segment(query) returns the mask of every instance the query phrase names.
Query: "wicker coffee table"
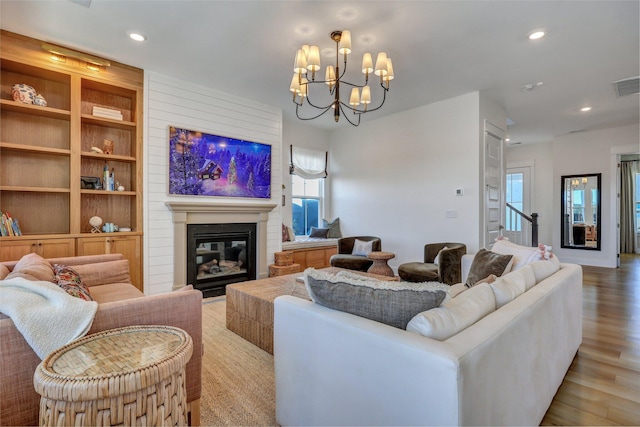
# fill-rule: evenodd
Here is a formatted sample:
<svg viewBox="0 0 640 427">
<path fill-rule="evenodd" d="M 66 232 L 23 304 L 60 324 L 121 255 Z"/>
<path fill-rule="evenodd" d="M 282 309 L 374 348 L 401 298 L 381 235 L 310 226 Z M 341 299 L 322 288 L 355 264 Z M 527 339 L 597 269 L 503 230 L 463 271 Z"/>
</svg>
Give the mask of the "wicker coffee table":
<svg viewBox="0 0 640 427">
<path fill-rule="evenodd" d="M 273 354 L 273 339 L 274 299 L 282 295 L 292 295 L 304 299 L 310 300 L 304 283 L 298 279 L 303 277 L 303 273 L 292 274 L 226 285 L 226 327 L 233 332 L 267 352 Z M 398 279 L 367 273 L 348 270 L 350 272 L 383 280 L 396 280 Z M 344 269 L 333 267 L 328 267 L 320 270 L 336 273 Z"/>
<path fill-rule="evenodd" d="M 185 379 L 185 366 L 192 354 L 193 346 L 191 337 L 182 329 L 166 326 L 134 326 L 105 331 L 81 338 L 53 352 L 38 365 L 34 377 L 35 390 L 41 395 L 40 412 L 40 426 L 107 426 L 120 425 L 127 426 L 144 425 L 181 426 L 187 424 L 187 413 Z"/>
</svg>

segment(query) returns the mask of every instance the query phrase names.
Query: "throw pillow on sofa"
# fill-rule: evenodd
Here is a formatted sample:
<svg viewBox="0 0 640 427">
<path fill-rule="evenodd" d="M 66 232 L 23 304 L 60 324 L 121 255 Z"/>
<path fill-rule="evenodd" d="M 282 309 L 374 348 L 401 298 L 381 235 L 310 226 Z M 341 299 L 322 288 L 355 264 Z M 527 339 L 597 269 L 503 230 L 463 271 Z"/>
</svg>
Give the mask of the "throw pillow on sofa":
<svg viewBox="0 0 640 427">
<path fill-rule="evenodd" d="M 530 263 L 530 267 L 531 266 L 536 279 L 536 284 L 543 280 L 550 276 L 556 272 L 560 269 L 560 263 L 556 255 L 547 260 L 542 260 Z"/>
<path fill-rule="evenodd" d="M 512 269 L 514 271 L 519 269 L 529 263 L 540 260 L 540 251 L 538 247 L 528 247 L 519 245 L 511 242 L 505 239 L 498 239 L 493 245 L 491 249 L 492 252 L 505 255 L 513 255 L 514 259 Z"/>
<path fill-rule="evenodd" d="M 121 260 L 97 263 L 78 265 L 74 266 L 75 271 L 81 276 L 85 285 L 89 287 L 99 285 L 115 283 L 131 283 L 129 272 L 129 261 L 125 259 Z"/>
<path fill-rule="evenodd" d="M 507 273 L 511 270 L 511 266 L 513 262 L 513 255 L 503 255 L 484 249 L 480 249 L 473 259 L 465 284 L 468 287 L 472 287 L 488 276 L 494 275 L 499 277 Z"/>
<path fill-rule="evenodd" d="M 373 241 L 364 241 L 357 239 L 355 239 L 354 246 L 353 245 L 352 255 L 365 256 L 370 252 L 372 252 L 373 245 Z"/>
<path fill-rule="evenodd" d="M 72 268 L 68 266 L 58 264 L 54 264 L 54 282 L 63 289 L 70 295 L 87 301 L 94 301 L 87 286 L 83 282 L 79 274 Z"/>
<path fill-rule="evenodd" d="M 305 284 L 312 301 L 326 307 L 352 314 L 402 329 L 406 328 L 407 324 L 416 314 L 439 306 L 447 295 L 448 285 L 435 282 L 419 283 L 413 283 L 390 281 L 369 281 L 342 276 L 338 277 L 332 274 L 310 268 L 305 270 L 304 275 Z"/>
<path fill-rule="evenodd" d="M 527 290 L 534 286 L 536 282 L 533 270 L 530 265 L 525 265 L 523 268 L 509 273 L 501 277 L 497 278 L 494 282 L 490 284 L 496 300 L 496 310 L 521 295 Z"/>
<path fill-rule="evenodd" d="M 53 268 L 50 263 L 40 256 L 34 253 L 30 253 L 22 257 L 15 266 L 12 272 L 5 277 L 5 280 L 9 280 L 16 277 L 20 277 L 32 281 L 42 281 L 53 282 L 54 278 L 54 273 Z"/>
<path fill-rule="evenodd" d="M 495 310 L 496 306 L 494 294 L 489 284 L 482 283 L 465 291 L 461 294 L 444 303 L 439 307 L 418 314 L 409 321 L 405 330 L 430 338 L 443 341 L 465 329 Z"/>
</svg>

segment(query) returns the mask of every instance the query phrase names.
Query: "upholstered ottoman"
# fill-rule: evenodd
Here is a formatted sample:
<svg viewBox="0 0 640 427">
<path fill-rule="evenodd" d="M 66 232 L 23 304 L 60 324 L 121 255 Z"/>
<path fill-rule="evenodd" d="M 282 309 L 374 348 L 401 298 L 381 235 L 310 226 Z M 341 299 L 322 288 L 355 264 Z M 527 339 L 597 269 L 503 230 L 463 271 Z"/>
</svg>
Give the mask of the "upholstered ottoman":
<svg viewBox="0 0 640 427">
<path fill-rule="evenodd" d="M 402 280 L 412 282 L 418 282 L 439 281 L 438 265 L 420 262 L 411 262 L 402 264 L 398 268 L 398 274 Z"/>
</svg>

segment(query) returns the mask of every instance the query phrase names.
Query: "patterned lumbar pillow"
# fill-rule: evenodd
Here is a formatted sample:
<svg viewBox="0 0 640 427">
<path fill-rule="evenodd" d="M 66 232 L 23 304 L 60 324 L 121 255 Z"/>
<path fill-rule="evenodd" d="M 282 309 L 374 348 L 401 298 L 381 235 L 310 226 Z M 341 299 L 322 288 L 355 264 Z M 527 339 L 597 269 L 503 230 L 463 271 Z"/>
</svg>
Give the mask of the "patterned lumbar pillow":
<svg viewBox="0 0 640 427">
<path fill-rule="evenodd" d="M 72 268 L 68 266 L 58 264 L 54 264 L 54 270 L 55 274 L 54 279 L 55 283 L 63 289 L 70 295 L 87 301 L 94 301 L 90 294 L 89 289 L 83 282 L 79 274 Z"/>
<path fill-rule="evenodd" d="M 474 257 L 465 283 L 467 287 L 473 286 L 489 276 L 493 274 L 499 277 L 510 271 L 513 260 L 513 255 L 501 255 L 485 249 L 480 249 Z"/>
<path fill-rule="evenodd" d="M 438 306 L 446 298 L 449 286 L 438 282 L 416 283 L 357 279 L 346 276 L 338 276 L 310 268 L 305 271 L 304 275 L 306 288 L 312 300 L 319 304 L 333 309 L 342 311 L 402 329 L 406 328 L 407 323 L 417 314 Z"/>
</svg>

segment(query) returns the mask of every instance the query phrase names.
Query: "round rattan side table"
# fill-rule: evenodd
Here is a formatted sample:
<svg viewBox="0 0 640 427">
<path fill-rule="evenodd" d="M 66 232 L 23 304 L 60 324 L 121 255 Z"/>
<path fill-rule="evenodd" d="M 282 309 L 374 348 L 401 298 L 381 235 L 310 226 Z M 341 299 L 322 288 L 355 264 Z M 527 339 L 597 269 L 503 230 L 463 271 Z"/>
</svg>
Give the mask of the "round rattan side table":
<svg viewBox="0 0 640 427">
<path fill-rule="evenodd" d="M 367 254 L 367 258 L 371 259 L 373 263 L 367 271 L 369 273 L 392 277 L 394 277 L 393 270 L 388 266 L 387 261 L 394 258 L 395 254 L 391 252 L 378 251 L 374 251 Z"/>
<path fill-rule="evenodd" d="M 131 326 L 93 334 L 77 340 L 51 353 L 38 366 L 34 375 L 34 387 L 41 396 L 40 426 L 136 426 L 181 426 L 187 424 L 187 413 L 185 379 L 185 366 L 191 357 L 193 349 L 192 338 L 182 329 L 166 326 Z"/>
</svg>

